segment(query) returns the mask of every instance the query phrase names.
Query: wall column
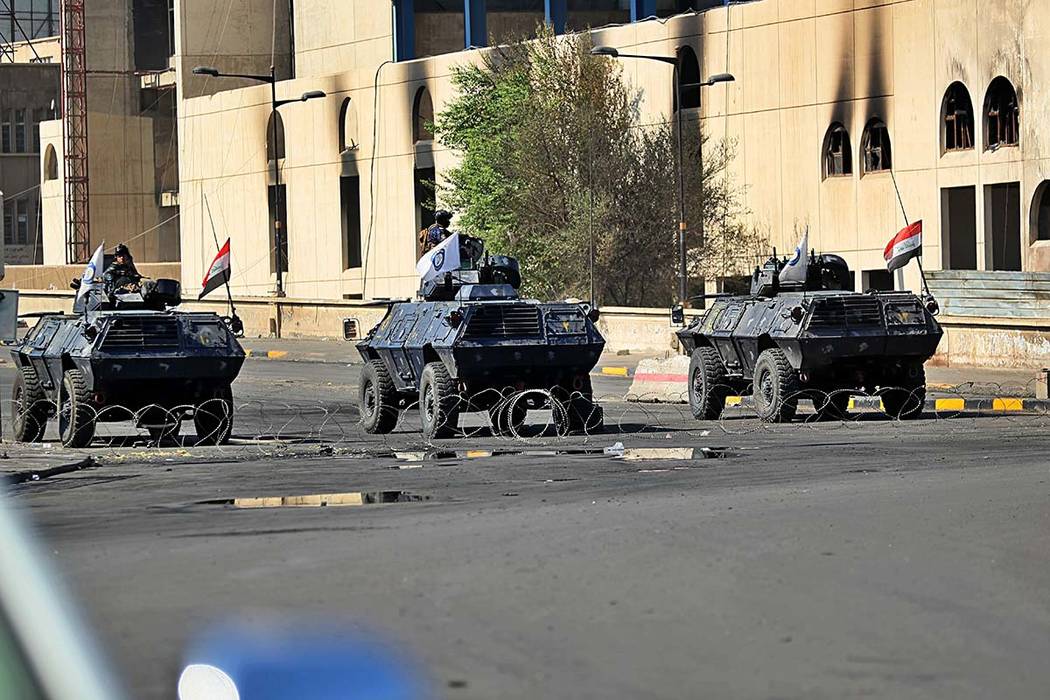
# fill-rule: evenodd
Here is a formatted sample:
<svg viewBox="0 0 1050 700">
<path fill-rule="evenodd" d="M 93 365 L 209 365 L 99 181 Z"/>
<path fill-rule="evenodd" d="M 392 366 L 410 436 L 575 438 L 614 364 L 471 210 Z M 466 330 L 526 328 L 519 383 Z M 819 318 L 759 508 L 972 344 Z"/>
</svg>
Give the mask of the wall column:
<svg viewBox="0 0 1050 700">
<path fill-rule="evenodd" d="M 410 60 L 415 57 L 415 43 L 414 0 L 395 0 L 393 9 L 394 15 L 394 28 L 395 60 L 400 61 Z"/>
<path fill-rule="evenodd" d="M 464 0 L 465 46 L 466 48 L 487 46 L 486 11 L 485 0 Z"/>
<path fill-rule="evenodd" d="M 547 24 L 553 27 L 556 34 L 561 34 L 565 33 L 567 9 L 567 0 L 545 0 L 545 20 Z"/>
<path fill-rule="evenodd" d="M 634 22 L 643 20 L 649 17 L 655 16 L 656 12 L 656 0 L 631 0 L 631 21 Z"/>
</svg>

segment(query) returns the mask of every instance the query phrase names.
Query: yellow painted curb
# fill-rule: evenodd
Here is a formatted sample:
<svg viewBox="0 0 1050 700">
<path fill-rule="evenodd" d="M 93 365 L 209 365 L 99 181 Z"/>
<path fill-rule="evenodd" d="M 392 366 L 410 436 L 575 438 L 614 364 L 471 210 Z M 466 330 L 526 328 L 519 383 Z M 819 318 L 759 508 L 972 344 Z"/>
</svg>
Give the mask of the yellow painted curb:
<svg viewBox="0 0 1050 700">
<path fill-rule="evenodd" d="M 629 375 L 628 368 L 624 367 L 602 367 L 601 371 L 603 375 L 621 376 L 625 377 Z"/>
<path fill-rule="evenodd" d="M 735 406 L 739 406 L 742 402 L 742 397 L 738 396 L 728 396 L 725 405 L 730 407 Z"/>
<path fill-rule="evenodd" d="M 270 350 L 261 350 L 257 351 L 250 349 L 245 349 L 245 357 L 254 357 L 272 359 L 282 359 L 288 356 L 288 351 Z"/>
<path fill-rule="evenodd" d="M 965 399 L 961 398 L 948 398 L 946 399 L 936 399 L 935 404 L 935 411 L 960 411 L 965 410 Z"/>
<path fill-rule="evenodd" d="M 997 398 L 993 400 L 992 410 L 1001 411 L 1023 411 L 1023 399 L 1017 398 Z"/>
</svg>

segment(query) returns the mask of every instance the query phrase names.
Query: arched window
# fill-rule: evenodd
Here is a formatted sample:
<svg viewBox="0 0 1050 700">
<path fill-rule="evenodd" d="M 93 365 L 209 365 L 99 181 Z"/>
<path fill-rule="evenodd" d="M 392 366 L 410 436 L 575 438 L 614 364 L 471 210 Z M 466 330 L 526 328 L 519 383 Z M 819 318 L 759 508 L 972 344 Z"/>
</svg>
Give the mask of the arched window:
<svg viewBox="0 0 1050 700">
<path fill-rule="evenodd" d="M 1016 93 L 1010 81 L 1001 76 L 994 79 L 988 89 L 984 105 L 985 135 L 985 149 L 994 150 L 1004 146 L 1017 146 L 1019 139 L 1019 107 Z"/>
<path fill-rule="evenodd" d="M 356 111 L 351 102 L 351 98 L 348 97 L 343 100 L 339 116 L 339 152 L 357 149 L 357 144 L 356 140 L 358 129 Z"/>
<path fill-rule="evenodd" d="M 680 103 L 684 109 L 695 109 L 700 107 L 701 97 L 699 84 L 701 80 L 699 65 L 696 55 L 692 48 L 687 45 L 679 48 L 676 54 L 678 63 L 679 94 L 675 96 L 674 109 L 676 112 Z"/>
<path fill-rule="evenodd" d="M 267 128 L 267 140 L 266 151 L 268 160 L 280 160 L 285 158 L 285 132 L 282 119 L 280 115 L 277 111 L 272 111 Z"/>
<path fill-rule="evenodd" d="M 863 160 L 863 173 L 871 173 L 892 170 L 892 158 L 890 136 L 885 123 L 876 117 L 867 124 L 862 138 Z"/>
<path fill-rule="evenodd" d="M 1043 181 L 1037 188 L 1033 201 L 1031 213 L 1031 225 L 1030 238 L 1032 242 L 1039 241 L 1050 241 L 1050 181 Z"/>
<path fill-rule="evenodd" d="M 852 175 L 852 151 L 849 133 L 841 123 L 835 122 L 829 128 L 825 137 L 823 148 L 823 174 L 824 178 L 842 176 Z"/>
<path fill-rule="evenodd" d="M 968 150 L 974 148 L 974 116 L 971 98 L 967 89 L 961 82 L 954 82 L 948 88 L 943 99 L 941 112 L 942 124 L 942 143 L 945 151 Z"/>
<path fill-rule="evenodd" d="M 419 88 L 415 96 L 413 108 L 413 142 L 432 140 L 434 136 L 432 129 L 434 118 L 433 104 L 428 89 L 424 86 Z"/>
<path fill-rule="evenodd" d="M 58 177 L 58 164 L 56 151 L 53 145 L 48 144 L 45 151 L 44 160 L 44 181 L 56 180 Z"/>
</svg>

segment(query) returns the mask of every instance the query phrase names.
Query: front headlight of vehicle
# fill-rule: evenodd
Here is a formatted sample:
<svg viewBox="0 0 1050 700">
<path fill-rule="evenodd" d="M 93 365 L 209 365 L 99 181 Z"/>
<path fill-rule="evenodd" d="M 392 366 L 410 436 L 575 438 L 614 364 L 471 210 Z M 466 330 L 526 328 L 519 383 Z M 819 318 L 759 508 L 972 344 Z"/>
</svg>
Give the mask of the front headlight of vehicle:
<svg viewBox="0 0 1050 700">
<path fill-rule="evenodd" d="M 206 323 L 194 322 L 190 324 L 189 338 L 195 343 L 204 347 L 225 347 L 227 344 L 227 331 L 223 324 L 219 322 L 208 322 Z"/>
<path fill-rule="evenodd" d="M 586 333 L 586 319 L 582 313 L 578 311 L 565 311 L 563 312 L 552 312 L 547 315 L 546 324 L 548 333 L 555 335 L 576 335 Z"/>
<path fill-rule="evenodd" d="M 885 316 L 887 325 L 925 325 L 925 317 L 922 308 L 916 303 L 911 303 L 901 304 L 887 304 L 885 307 Z"/>
</svg>

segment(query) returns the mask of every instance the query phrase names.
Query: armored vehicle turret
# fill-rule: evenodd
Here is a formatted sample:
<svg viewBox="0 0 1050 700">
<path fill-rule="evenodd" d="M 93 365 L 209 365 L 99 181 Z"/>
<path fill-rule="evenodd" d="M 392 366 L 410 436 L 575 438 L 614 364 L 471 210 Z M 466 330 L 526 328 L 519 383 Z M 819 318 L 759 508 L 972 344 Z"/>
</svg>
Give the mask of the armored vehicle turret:
<svg viewBox="0 0 1050 700">
<path fill-rule="evenodd" d="M 143 280 L 138 291 L 108 294 L 97 286 L 78 295 L 73 314 L 45 314 L 11 351 L 18 372 L 13 389 L 13 427 L 16 440 L 27 442 L 42 441 L 48 420 L 58 418 L 59 438 L 68 447 L 85 447 L 92 441 L 97 423 L 129 421 L 148 429 L 154 440 L 177 436 L 183 419 L 193 418 L 198 444 L 219 444 L 227 441 L 232 426 L 233 404 L 231 385 L 239 373 L 245 354 L 225 319 L 213 313 L 176 311 L 181 300 L 180 284 L 173 279 Z"/>
<path fill-rule="evenodd" d="M 574 432 L 599 430 L 604 422 L 601 408 L 594 403 L 590 372 L 598 361 L 605 342 L 595 325 L 599 312 L 586 304 L 565 302 L 545 303 L 519 298 L 520 273 L 517 261 L 511 257 L 486 255 L 479 239 L 463 238 L 460 247 L 461 268 L 423 283 L 416 301 L 392 302 L 385 317 L 357 347 L 365 363 L 360 384 L 359 402 L 363 426 L 369 433 L 387 433 L 394 429 L 404 408 L 419 405 L 423 435 L 428 439 L 455 436 L 462 412 L 488 411 L 495 432 L 505 432 L 523 425 L 528 409 L 550 408 L 560 430 Z"/>
<path fill-rule="evenodd" d="M 880 395 L 886 414 L 905 420 L 921 416 L 926 396 L 924 363 L 934 354 L 943 332 L 936 320 L 937 306 L 931 297 L 921 298 L 909 292 L 870 291 L 854 293 L 847 263 L 835 254 L 810 254 L 805 281 L 784 283 L 779 276 L 786 262 L 773 257 L 754 272 L 749 295 L 719 296 L 703 315 L 677 333 L 685 352 L 691 355 L 688 390 L 692 413 L 697 419 L 710 420 L 720 417 L 728 396 L 752 394 L 758 417 L 770 422 L 792 421 L 800 399 L 811 399 L 819 418 L 846 418 L 852 392 Z"/>
</svg>

